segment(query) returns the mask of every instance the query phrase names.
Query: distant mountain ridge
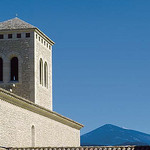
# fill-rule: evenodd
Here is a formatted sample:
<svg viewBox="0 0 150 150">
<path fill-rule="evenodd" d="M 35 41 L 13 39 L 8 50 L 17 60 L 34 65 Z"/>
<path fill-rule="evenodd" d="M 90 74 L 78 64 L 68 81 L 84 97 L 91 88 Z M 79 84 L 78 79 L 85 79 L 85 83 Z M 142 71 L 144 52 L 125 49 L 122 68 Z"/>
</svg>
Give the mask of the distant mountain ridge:
<svg viewBox="0 0 150 150">
<path fill-rule="evenodd" d="M 122 128 L 114 125 L 108 124 L 105 125 L 94 130 L 81 136 L 81 146 L 109 146 L 132 145 L 150 145 L 150 135 L 148 134 L 143 133 L 138 131 L 127 129 Z"/>
</svg>

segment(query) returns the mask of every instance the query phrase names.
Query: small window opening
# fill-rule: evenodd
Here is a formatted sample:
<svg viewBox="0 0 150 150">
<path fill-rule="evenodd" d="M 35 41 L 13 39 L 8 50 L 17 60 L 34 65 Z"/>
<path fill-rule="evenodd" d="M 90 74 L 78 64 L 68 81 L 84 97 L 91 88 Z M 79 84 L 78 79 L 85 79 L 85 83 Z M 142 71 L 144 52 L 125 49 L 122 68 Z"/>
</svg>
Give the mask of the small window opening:
<svg viewBox="0 0 150 150">
<path fill-rule="evenodd" d="M 44 67 L 44 86 L 47 87 L 48 87 L 48 71 L 47 62 L 45 62 Z"/>
<path fill-rule="evenodd" d="M 41 39 L 41 43 L 43 43 L 43 39 Z"/>
<path fill-rule="evenodd" d="M 11 60 L 11 81 L 18 81 L 18 58 L 17 57 L 13 57 Z"/>
<path fill-rule="evenodd" d="M 8 39 L 11 39 L 12 38 L 12 34 L 8 34 Z"/>
<path fill-rule="evenodd" d="M 32 145 L 30 146 L 35 147 L 35 127 L 36 126 L 32 125 L 31 130 L 31 141 Z"/>
<path fill-rule="evenodd" d="M 0 34 L 0 39 L 4 39 L 4 35 L 2 34 Z"/>
<path fill-rule="evenodd" d="M 39 36 L 39 40 L 40 42 L 40 38 Z"/>
<path fill-rule="evenodd" d="M 3 60 L 4 59 L 0 58 L 0 81 L 3 81 Z"/>
<path fill-rule="evenodd" d="M 37 33 L 36 35 L 36 40 L 37 38 Z"/>
<path fill-rule="evenodd" d="M 29 38 L 30 37 L 30 33 L 26 33 L 26 38 Z"/>
<path fill-rule="evenodd" d="M 17 38 L 21 38 L 21 33 L 18 33 L 17 36 Z"/>
<path fill-rule="evenodd" d="M 40 61 L 40 69 L 39 67 L 40 71 L 40 84 L 44 85 L 43 84 L 43 62 L 41 58 Z"/>
</svg>

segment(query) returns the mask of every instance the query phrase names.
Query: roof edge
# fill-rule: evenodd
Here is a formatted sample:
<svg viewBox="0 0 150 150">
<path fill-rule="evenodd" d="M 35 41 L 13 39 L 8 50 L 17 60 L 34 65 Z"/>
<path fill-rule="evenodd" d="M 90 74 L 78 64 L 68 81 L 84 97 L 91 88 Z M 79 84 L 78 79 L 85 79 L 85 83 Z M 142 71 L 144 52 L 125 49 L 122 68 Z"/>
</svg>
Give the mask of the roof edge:
<svg viewBox="0 0 150 150">
<path fill-rule="evenodd" d="M 50 39 L 46 34 L 43 33 L 45 32 L 43 32 L 38 28 L 37 27 L 33 29 L 36 31 L 37 31 L 44 36 L 47 40 L 51 42 L 53 46 L 55 43 L 55 42 Z"/>
<path fill-rule="evenodd" d="M 0 89 L 0 96 L 1 100 L 6 101 L 12 104 L 23 108 L 38 114 L 49 118 L 62 123 L 69 126 L 79 130 L 83 127 L 85 126 L 68 118 L 53 111 L 47 109 L 32 102 L 26 99 L 19 96 L 8 91 L 1 88 Z"/>
<path fill-rule="evenodd" d="M 69 147 L 70 146 L 66 147 L 68 146 L 64 147 L 66 146 L 62 147 L 8 147 L 4 149 L 6 150 L 18 150 L 22 149 L 35 150 L 47 149 L 50 150 L 73 150 L 71 149 L 76 150 L 149 150 L 150 148 L 150 146 L 149 145 L 145 146 L 128 145 L 126 146 L 83 146 L 73 147 L 75 146 Z"/>
<path fill-rule="evenodd" d="M 38 28 L 36 27 L 32 28 L 28 28 L 24 29 L 20 28 L 21 29 L 17 28 L 19 29 L 4 29 L 0 30 L 0 32 L 14 31 L 20 31 L 33 30 L 34 32 L 38 32 L 39 33 L 44 37 L 47 39 L 45 40 L 47 40 L 53 45 L 56 43 L 52 40 Z"/>
</svg>

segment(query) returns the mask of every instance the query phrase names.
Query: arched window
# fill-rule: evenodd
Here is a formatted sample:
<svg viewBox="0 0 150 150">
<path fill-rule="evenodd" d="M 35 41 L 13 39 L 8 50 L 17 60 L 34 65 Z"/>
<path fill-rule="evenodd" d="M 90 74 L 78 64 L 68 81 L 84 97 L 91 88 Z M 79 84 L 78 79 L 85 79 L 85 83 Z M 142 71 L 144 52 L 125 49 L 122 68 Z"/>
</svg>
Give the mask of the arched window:
<svg viewBox="0 0 150 150">
<path fill-rule="evenodd" d="M 3 60 L 4 59 L 0 58 L 0 81 L 3 81 Z"/>
<path fill-rule="evenodd" d="M 47 87 L 48 87 L 48 69 L 47 62 L 45 62 L 44 65 L 44 86 Z"/>
<path fill-rule="evenodd" d="M 41 58 L 40 60 L 40 84 L 44 85 L 43 84 L 43 62 Z"/>
<path fill-rule="evenodd" d="M 30 146 L 34 147 L 35 145 L 35 127 L 36 126 L 32 125 L 31 130 L 31 141 L 32 145 Z"/>
<path fill-rule="evenodd" d="M 18 81 L 18 58 L 17 57 L 13 57 L 11 60 L 11 81 Z"/>
</svg>

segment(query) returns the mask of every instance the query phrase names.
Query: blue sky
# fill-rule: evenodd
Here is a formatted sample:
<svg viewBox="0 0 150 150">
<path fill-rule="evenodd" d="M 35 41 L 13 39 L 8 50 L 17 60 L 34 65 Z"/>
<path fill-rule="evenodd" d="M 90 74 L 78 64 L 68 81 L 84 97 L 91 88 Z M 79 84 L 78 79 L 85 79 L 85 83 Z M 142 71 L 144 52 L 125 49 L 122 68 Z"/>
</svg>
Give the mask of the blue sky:
<svg viewBox="0 0 150 150">
<path fill-rule="evenodd" d="M 85 125 L 81 132 L 83 134 L 107 123 L 109 123 L 120 126 L 145 132 L 150 134 L 150 121 L 149 117 L 150 113 L 150 8 L 150 0 L 74 0 L 26 0 L 22 1 L 18 0 L 1 0 L 0 18 L 0 22 L 13 18 L 18 14 L 18 17 L 36 26 L 40 29 L 53 40 L 57 43 L 53 46 L 53 97 L 54 111 L 62 114 Z"/>
</svg>

